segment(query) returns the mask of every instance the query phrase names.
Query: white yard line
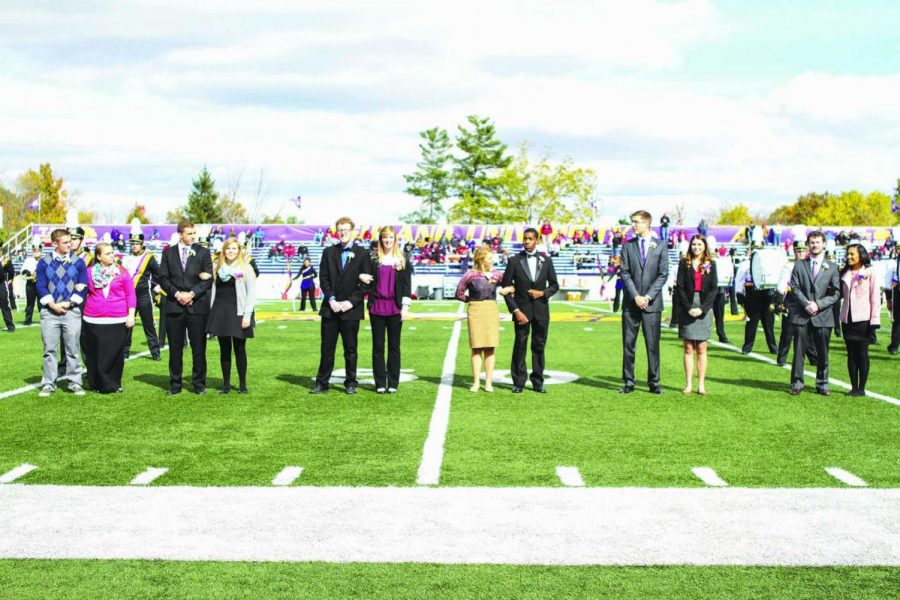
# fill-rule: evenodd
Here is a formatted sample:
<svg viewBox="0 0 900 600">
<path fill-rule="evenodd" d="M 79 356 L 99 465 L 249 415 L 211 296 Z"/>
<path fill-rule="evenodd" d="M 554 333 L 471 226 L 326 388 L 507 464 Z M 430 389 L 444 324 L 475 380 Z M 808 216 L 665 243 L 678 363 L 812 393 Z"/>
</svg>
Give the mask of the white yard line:
<svg viewBox="0 0 900 600">
<path fill-rule="evenodd" d="M 0 484 L 7 484 L 16 480 L 38 468 L 37 466 L 25 463 L 15 468 L 0 476 Z"/>
<path fill-rule="evenodd" d="M 585 484 L 581 475 L 577 467 L 565 466 L 558 466 L 556 469 L 556 473 L 562 484 L 569 487 L 584 487 Z"/>
<path fill-rule="evenodd" d="M 438 485 L 440 480 L 440 473 L 444 452 L 444 446 L 448 427 L 454 376 L 456 368 L 456 359 L 462 323 L 460 318 L 464 313 L 465 304 L 461 302 L 456 314 L 457 318 L 454 324 L 448 345 L 443 366 L 441 378 L 426 440 L 423 449 L 422 459 L 418 470 L 416 482 L 419 485 Z"/>
<path fill-rule="evenodd" d="M 145 471 L 137 475 L 130 483 L 130 485 L 137 485 L 135 486 L 147 485 L 168 472 L 168 468 L 162 468 L 148 467 Z"/>
<path fill-rule="evenodd" d="M 850 472 L 838 467 L 829 467 L 825 469 L 828 474 L 851 487 L 867 487 L 868 484 L 862 479 Z"/>
<path fill-rule="evenodd" d="M 900 399 L 870 391 L 866 391 L 866 396 L 874 398 L 900 407 Z M 607 309 L 571 302 L 567 302 L 568 305 L 608 314 L 617 314 Z M 720 348 L 731 350 L 741 354 L 741 348 L 731 344 L 727 344 L 711 339 L 707 343 Z M 753 352 L 745 356 L 773 365 L 777 366 L 777 361 L 766 356 Z M 850 384 L 834 378 L 829 378 L 829 384 L 848 390 L 852 388 Z M 810 378 L 815 379 L 816 375 L 814 371 L 804 370 L 804 376 Z M 676 330 L 665 327 L 661 327 L 663 332 L 676 332 Z M 787 364 L 780 368 L 791 371 L 791 365 Z M 790 386 L 786 383 L 786 389 Z"/>
<path fill-rule="evenodd" d="M 728 483 L 721 479 L 717 473 L 710 467 L 695 467 L 690 470 L 708 486 L 717 487 L 727 487 Z"/>
<path fill-rule="evenodd" d="M 681 565 L 900 566 L 900 489 L 596 488 L 320 488 L 313 487 L 257 488 L 115 487 L 0 485 L 0 557 L 28 559 L 158 559 L 175 560 L 378 562 L 580 565 Z"/>
<path fill-rule="evenodd" d="M 283 469 L 272 481 L 272 486 L 290 486 L 302 473 L 304 467 L 288 466 Z"/>
</svg>

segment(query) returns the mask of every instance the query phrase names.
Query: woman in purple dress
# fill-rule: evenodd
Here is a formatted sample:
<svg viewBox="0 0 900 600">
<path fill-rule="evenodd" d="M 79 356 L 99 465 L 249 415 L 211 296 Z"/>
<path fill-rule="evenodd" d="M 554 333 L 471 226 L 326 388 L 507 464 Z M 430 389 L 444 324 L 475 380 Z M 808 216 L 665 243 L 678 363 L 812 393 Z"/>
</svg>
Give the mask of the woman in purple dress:
<svg viewBox="0 0 900 600">
<path fill-rule="evenodd" d="M 393 227 L 387 226 L 380 228 L 378 242 L 362 267 L 360 278 L 368 287 L 368 304 L 373 343 L 372 360 L 376 392 L 393 394 L 398 391 L 401 364 L 401 352 L 400 348 L 402 321 L 406 320 L 411 302 L 411 269 L 397 243 Z M 385 332 L 387 332 L 388 356 L 385 364 Z"/>
<path fill-rule="evenodd" d="M 482 365 L 485 371 L 486 379 L 484 389 L 487 393 L 493 391 L 492 380 L 495 363 L 495 350 L 499 343 L 499 311 L 496 298 L 503 272 L 493 269 L 493 254 L 487 245 L 482 245 L 476 249 L 472 268 L 464 274 L 457 287 L 456 298 L 467 303 L 467 319 L 473 378 L 473 383 L 469 390 L 476 393 L 479 389 Z M 500 290 L 501 295 L 505 295 L 514 290 L 513 285 Z"/>
</svg>

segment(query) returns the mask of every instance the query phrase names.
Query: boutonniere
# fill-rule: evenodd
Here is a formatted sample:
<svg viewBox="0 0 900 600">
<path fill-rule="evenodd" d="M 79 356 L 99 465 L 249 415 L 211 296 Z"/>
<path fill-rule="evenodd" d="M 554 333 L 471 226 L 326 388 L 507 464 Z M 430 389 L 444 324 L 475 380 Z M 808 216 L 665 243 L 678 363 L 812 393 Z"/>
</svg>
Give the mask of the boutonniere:
<svg viewBox="0 0 900 600">
<path fill-rule="evenodd" d="M 711 271 L 712 267 L 711 263 L 706 263 L 702 265 L 701 269 L 703 273 L 703 275 L 708 275 Z"/>
<path fill-rule="evenodd" d="M 196 251 L 192 248 L 190 248 L 188 253 L 188 257 L 191 257 L 196 256 Z"/>
<path fill-rule="evenodd" d="M 233 277 L 237 280 L 243 279 L 244 275 L 242 271 L 238 271 L 233 274 Z"/>
<path fill-rule="evenodd" d="M 651 241 L 649 244 L 649 249 L 652 250 L 656 249 L 657 245 L 658 244 L 654 241 Z"/>
<path fill-rule="evenodd" d="M 868 275 L 866 274 L 859 273 L 855 275 L 854 280 L 858 282 L 868 279 Z"/>
<path fill-rule="evenodd" d="M 829 269 L 829 265 L 828 264 L 823 262 L 822 269 L 823 270 L 827 270 Z"/>
</svg>

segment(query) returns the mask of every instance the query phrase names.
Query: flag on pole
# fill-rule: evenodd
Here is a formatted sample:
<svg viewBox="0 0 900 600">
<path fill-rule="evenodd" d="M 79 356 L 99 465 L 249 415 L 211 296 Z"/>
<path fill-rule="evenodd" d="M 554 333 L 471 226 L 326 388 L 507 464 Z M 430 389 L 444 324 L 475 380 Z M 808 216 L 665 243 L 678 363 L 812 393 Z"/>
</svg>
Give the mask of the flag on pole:
<svg viewBox="0 0 900 600">
<path fill-rule="evenodd" d="M 299 211 L 301 208 L 302 199 L 300 195 L 296 196 L 298 197 L 292 199 L 291 202 L 296 206 Z"/>
<path fill-rule="evenodd" d="M 27 210 L 40 210 L 41 198 L 40 193 L 33 198 L 27 206 Z"/>
</svg>

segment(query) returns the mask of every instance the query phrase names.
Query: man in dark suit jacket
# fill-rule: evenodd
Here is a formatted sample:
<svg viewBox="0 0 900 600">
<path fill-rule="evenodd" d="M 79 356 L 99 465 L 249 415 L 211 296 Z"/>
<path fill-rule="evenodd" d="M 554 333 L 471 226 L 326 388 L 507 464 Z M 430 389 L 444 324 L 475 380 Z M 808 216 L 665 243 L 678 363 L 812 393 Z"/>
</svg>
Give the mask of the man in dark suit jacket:
<svg viewBox="0 0 900 600">
<path fill-rule="evenodd" d="M 162 252 L 160 271 L 160 286 L 166 294 L 162 300 L 169 342 L 170 395 L 179 394 L 182 390 L 183 353 L 186 333 L 190 341 L 192 353 L 192 385 L 197 394 L 206 394 L 206 327 L 210 306 L 210 289 L 212 285 L 213 266 L 209 250 L 194 242 L 197 230 L 190 221 L 181 221 L 178 225 L 179 242 Z"/>
<path fill-rule="evenodd" d="M 364 265 L 367 250 L 353 244 L 354 221 L 347 217 L 341 217 L 334 225 L 341 242 L 328 248 L 322 254 L 319 272 L 320 285 L 324 300 L 319 313 L 321 317 L 321 355 L 315 385 L 309 392 L 314 394 L 327 392 L 333 368 L 338 334 L 341 338 L 345 363 L 345 390 L 348 395 L 357 392 L 357 341 L 360 322 L 364 317 L 364 288 L 359 276 Z"/>
<path fill-rule="evenodd" d="M 523 235 L 523 251 L 509 259 L 502 281 L 502 287 L 514 286 L 516 291 L 504 297 L 515 324 L 515 341 L 511 364 L 511 374 L 513 382 L 512 393 L 522 393 L 527 377 L 526 356 L 529 334 L 531 334 L 532 367 L 531 380 L 534 391 L 545 394 L 544 381 L 545 350 L 550 318 L 548 300 L 560 289 L 552 260 L 534 251 L 539 234 L 535 228 L 526 228 Z"/>
<path fill-rule="evenodd" d="M 791 374 L 791 395 L 798 395 L 802 390 L 807 341 L 811 338 L 816 348 L 816 391 L 821 395 L 829 396 L 828 372 L 829 366 L 829 344 L 832 330 L 835 324 L 832 306 L 840 297 L 839 270 L 836 264 L 826 259 L 824 251 L 825 243 L 824 234 L 819 230 L 808 233 L 807 240 L 809 255 L 807 259 L 796 261 L 791 278 L 791 288 L 794 298 L 791 321 L 794 326 L 794 351 Z"/>
<path fill-rule="evenodd" d="M 650 227 L 652 219 L 648 212 L 641 210 L 630 215 L 635 236 L 622 247 L 621 278 L 623 283 L 624 297 L 622 317 L 623 337 L 623 365 L 622 374 L 624 385 L 619 391 L 626 394 L 633 392 L 635 383 L 634 373 L 635 349 L 638 331 L 643 325 L 643 334 L 648 356 L 648 383 L 651 394 L 663 394 L 660 384 L 660 329 L 663 306 L 662 291 L 668 276 L 668 259 L 666 241 L 652 239 Z"/>
</svg>

